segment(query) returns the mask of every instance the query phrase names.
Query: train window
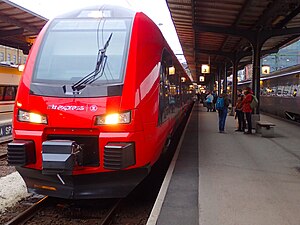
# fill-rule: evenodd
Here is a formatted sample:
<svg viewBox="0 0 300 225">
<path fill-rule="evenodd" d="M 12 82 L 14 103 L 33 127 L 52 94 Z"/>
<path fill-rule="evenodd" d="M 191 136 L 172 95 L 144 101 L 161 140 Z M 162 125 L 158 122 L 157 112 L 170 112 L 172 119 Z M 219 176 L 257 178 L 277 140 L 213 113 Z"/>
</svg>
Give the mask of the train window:
<svg viewBox="0 0 300 225">
<path fill-rule="evenodd" d="M 268 91 L 269 89 L 265 87 L 263 89 L 263 93 L 261 94 L 265 95 L 268 95 Z"/>
<path fill-rule="evenodd" d="M 273 96 L 275 95 L 276 91 L 276 87 L 272 87 L 271 89 L 270 87 L 270 95 Z"/>
<path fill-rule="evenodd" d="M 295 84 L 292 89 L 292 93 L 291 93 L 293 97 L 296 97 L 297 95 L 297 87 Z"/>
<path fill-rule="evenodd" d="M 13 86 L 7 86 L 5 89 L 4 97 L 3 100 L 6 101 L 10 101 L 15 100 L 16 92 L 16 88 Z"/>
<path fill-rule="evenodd" d="M 169 52 L 165 50 L 163 53 L 161 62 L 160 79 L 159 103 L 159 113 L 158 124 L 160 124 L 167 120 L 169 116 L 177 111 L 176 107 L 178 106 L 179 108 L 179 97 L 175 94 L 177 94 L 177 89 L 178 85 L 176 85 L 179 79 L 179 76 L 175 74 L 173 75 L 169 75 L 169 65 L 170 67 L 172 61 L 172 57 L 170 53 Z"/>
<path fill-rule="evenodd" d="M 0 101 L 2 101 L 4 97 L 4 91 L 5 87 L 4 86 L 0 86 Z"/>
<path fill-rule="evenodd" d="M 285 86 L 284 87 L 283 92 L 283 96 L 291 96 L 291 90 L 292 86 L 287 86 L 289 85 Z"/>
<path fill-rule="evenodd" d="M 105 68 L 102 76 L 98 77 L 94 84 L 108 83 L 109 84 L 122 82 L 125 68 L 128 49 L 128 45 L 132 20 L 130 19 L 104 19 L 100 20 L 90 19 L 56 19 L 51 24 L 46 34 L 39 52 L 36 68 L 33 78 L 33 82 L 44 83 L 63 84 L 71 84 L 77 81 L 94 71 L 96 66 L 99 50 L 105 46 L 111 34 L 112 35 L 105 53 L 107 57 Z"/>
<path fill-rule="evenodd" d="M 276 91 L 276 95 L 279 96 L 281 96 L 283 93 L 283 86 L 278 86 Z"/>
<path fill-rule="evenodd" d="M 167 81 L 167 76 L 166 69 L 167 67 L 165 63 L 163 62 L 162 62 L 160 70 L 160 81 L 159 100 L 159 114 L 158 123 L 160 124 L 164 122 L 167 118 L 167 112 L 168 90 L 166 85 Z"/>
</svg>

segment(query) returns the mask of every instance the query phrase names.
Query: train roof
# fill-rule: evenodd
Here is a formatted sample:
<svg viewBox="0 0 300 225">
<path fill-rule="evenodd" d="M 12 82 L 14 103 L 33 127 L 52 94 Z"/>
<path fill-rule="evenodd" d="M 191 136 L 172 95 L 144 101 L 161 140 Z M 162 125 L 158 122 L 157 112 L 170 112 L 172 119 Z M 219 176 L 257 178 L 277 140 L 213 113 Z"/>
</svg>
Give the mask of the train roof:
<svg viewBox="0 0 300 225">
<path fill-rule="evenodd" d="M 108 4 L 104 4 L 102 5 L 98 5 L 90 6 L 72 11 L 58 16 L 55 18 L 108 18 L 112 17 L 125 18 L 132 18 L 135 16 L 136 12 L 133 8 L 120 6 L 118 5 Z"/>
</svg>

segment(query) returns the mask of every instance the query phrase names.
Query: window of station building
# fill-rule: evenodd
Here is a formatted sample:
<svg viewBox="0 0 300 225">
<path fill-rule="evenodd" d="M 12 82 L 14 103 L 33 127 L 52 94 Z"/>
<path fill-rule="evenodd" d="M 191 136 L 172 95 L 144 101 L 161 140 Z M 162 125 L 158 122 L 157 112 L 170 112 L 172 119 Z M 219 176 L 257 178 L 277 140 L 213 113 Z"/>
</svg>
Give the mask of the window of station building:
<svg viewBox="0 0 300 225">
<path fill-rule="evenodd" d="M 291 90 L 292 86 L 290 85 L 286 85 L 285 87 L 284 85 L 283 92 L 283 96 L 291 96 Z"/>
<path fill-rule="evenodd" d="M 2 52 L 0 52 L 0 62 L 3 61 L 4 61 L 4 53 Z"/>
<path fill-rule="evenodd" d="M 22 63 L 21 58 L 21 56 L 19 56 L 18 59 L 18 64 L 21 64 Z"/>
<path fill-rule="evenodd" d="M 7 55 L 7 61 L 11 61 L 11 56 L 9 52 Z"/>
<path fill-rule="evenodd" d="M 13 55 L 13 63 L 16 64 L 17 64 L 16 55 Z"/>
<path fill-rule="evenodd" d="M 27 59 L 26 55 L 25 57 L 24 55 L 24 59 L 23 63 L 25 64 Z"/>
</svg>

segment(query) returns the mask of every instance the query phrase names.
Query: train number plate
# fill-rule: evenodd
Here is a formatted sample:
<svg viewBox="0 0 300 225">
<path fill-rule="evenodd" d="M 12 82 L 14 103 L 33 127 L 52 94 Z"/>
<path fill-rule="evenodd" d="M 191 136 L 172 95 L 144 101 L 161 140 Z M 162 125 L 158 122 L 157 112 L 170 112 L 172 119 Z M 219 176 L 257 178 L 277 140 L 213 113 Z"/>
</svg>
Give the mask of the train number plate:
<svg viewBox="0 0 300 225">
<path fill-rule="evenodd" d="M 2 125 L 4 126 L 0 126 L 0 137 L 2 137 L 12 135 L 12 125 Z"/>
</svg>

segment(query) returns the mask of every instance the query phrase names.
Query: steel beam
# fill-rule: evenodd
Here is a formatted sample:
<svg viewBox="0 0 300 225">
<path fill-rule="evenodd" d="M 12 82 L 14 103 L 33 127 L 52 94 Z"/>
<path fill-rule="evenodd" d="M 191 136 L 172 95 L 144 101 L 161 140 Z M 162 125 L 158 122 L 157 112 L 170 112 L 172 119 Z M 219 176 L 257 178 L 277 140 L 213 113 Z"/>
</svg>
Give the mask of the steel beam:
<svg viewBox="0 0 300 225">
<path fill-rule="evenodd" d="M 9 37 L 23 34 L 24 30 L 23 28 L 19 28 L 21 29 L 7 30 L 0 30 L 0 38 Z"/>
</svg>

